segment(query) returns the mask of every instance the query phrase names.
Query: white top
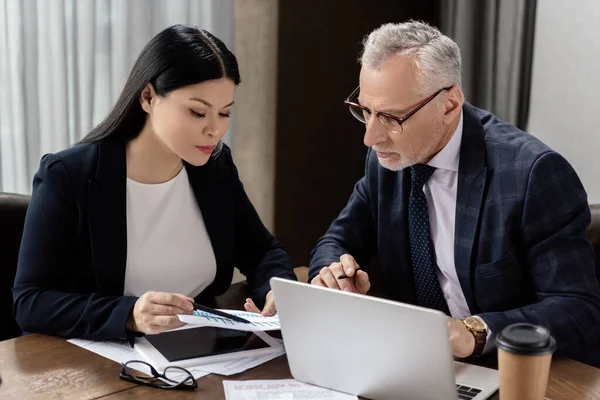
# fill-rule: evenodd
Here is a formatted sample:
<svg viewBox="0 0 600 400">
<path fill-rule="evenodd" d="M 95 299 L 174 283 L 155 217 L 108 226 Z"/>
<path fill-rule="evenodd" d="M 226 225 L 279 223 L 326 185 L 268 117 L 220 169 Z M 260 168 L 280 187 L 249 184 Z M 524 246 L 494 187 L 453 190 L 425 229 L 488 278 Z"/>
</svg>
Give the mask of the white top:
<svg viewBox="0 0 600 400">
<path fill-rule="evenodd" d="M 460 121 L 451 139 L 441 151 L 426 164 L 436 168 L 430 179 L 425 184 L 423 190 L 427 199 L 431 235 L 435 251 L 438 269 L 436 271 L 441 288 L 447 302 L 452 318 L 462 319 L 472 315 L 465 298 L 457 275 L 454 258 L 454 245 L 457 191 L 460 151 L 463 129 L 463 115 L 461 110 Z M 489 330 L 485 349 L 485 353 L 493 347 L 492 334 Z"/>
<path fill-rule="evenodd" d="M 183 294 L 194 298 L 213 282 L 216 274 L 216 259 L 201 212 L 189 182 L 186 169 L 182 168 L 178 175 L 169 181 L 159 184 L 143 184 L 127 178 L 126 198 L 127 214 L 127 256 L 124 291 L 124 295 L 139 296 L 148 291 L 157 291 Z"/>
</svg>

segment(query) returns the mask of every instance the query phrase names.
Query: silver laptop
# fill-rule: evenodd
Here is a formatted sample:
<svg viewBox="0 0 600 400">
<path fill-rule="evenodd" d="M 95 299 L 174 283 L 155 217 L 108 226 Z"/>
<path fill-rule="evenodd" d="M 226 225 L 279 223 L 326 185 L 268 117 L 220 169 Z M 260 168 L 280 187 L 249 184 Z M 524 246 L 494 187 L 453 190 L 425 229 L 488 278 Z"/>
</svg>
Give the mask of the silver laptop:
<svg viewBox="0 0 600 400">
<path fill-rule="evenodd" d="M 276 278 L 270 280 L 273 289 L 291 373 L 295 379 L 311 384 L 372 399 L 434 400 L 455 399 L 485 400 L 498 390 L 498 371 L 454 361 L 448 339 L 447 316 L 437 311 L 362 295 L 344 292 Z"/>
</svg>

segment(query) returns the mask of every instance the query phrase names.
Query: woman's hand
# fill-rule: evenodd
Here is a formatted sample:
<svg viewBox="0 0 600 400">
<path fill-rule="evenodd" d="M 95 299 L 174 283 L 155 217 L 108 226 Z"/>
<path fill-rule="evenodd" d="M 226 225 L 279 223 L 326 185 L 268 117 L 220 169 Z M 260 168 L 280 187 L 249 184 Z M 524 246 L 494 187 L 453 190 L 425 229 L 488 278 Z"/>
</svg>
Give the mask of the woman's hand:
<svg viewBox="0 0 600 400">
<path fill-rule="evenodd" d="M 264 316 L 273 316 L 276 312 L 276 308 L 273 294 L 272 290 L 267 293 L 265 305 L 262 311 L 256 306 L 252 299 L 247 298 L 244 307 L 246 311 L 251 312 L 262 314 Z"/>
<path fill-rule="evenodd" d="M 174 294 L 162 292 L 146 292 L 137 300 L 127 323 L 127 331 L 140 332 L 147 334 L 157 334 L 164 331 L 180 327 L 186 324 L 178 319 L 177 314 L 193 314 L 193 299 L 181 294 Z"/>
</svg>

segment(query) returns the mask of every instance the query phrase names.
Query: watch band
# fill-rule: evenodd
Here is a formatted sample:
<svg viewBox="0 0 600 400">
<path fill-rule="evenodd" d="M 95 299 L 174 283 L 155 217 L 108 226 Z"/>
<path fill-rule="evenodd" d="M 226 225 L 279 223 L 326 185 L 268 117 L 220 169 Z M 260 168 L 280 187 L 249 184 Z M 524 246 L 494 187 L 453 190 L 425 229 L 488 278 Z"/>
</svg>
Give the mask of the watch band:
<svg viewBox="0 0 600 400">
<path fill-rule="evenodd" d="M 474 350 L 472 354 L 472 356 L 479 356 L 482 354 L 486 344 L 487 340 L 487 333 L 483 331 L 471 331 L 475 338 L 475 345 Z"/>
<path fill-rule="evenodd" d="M 473 335 L 475 340 L 475 344 L 473 352 L 471 355 L 477 357 L 482 354 L 486 344 L 488 331 L 487 329 L 478 329 L 470 325 L 467 321 L 470 318 L 476 319 L 481 322 L 485 325 L 484 321 L 478 317 L 469 317 L 461 320 L 461 321 L 465 326 L 469 332 Z"/>
</svg>

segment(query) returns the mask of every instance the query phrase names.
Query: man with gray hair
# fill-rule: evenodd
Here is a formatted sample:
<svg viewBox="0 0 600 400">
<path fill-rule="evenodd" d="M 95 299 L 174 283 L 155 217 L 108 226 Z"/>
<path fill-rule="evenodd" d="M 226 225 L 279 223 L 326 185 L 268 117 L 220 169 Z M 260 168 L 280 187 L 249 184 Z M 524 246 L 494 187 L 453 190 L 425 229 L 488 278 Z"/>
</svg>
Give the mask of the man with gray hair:
<svg viewBox="0 0 600 400">
<path fill-rule="evenodd" d="M 535 138 L 489 113 L 465 102 L 461 86 L 461 56 L 456 43 L 425 23 L 411 21 L 406 23 L 383 25 L 365 38 L 359 84 L 345 102 L 353 116 L 367 126 L 363 142 L 369 147 L 364 177 L 357 183 L 347 205 L 318 243 L 311 256 L 309 278 L 312 284 L 366 294 L 370 287 L 369 276 L 365 270 L 374 255 L 378 253 L 386 295 L 395 300 L 440 310 L 449 316 L 449 339 L 455 356 L 462 358 L 484 354 L 494 349 L 494 336 L 511 323 L 528 322 L 547 327 L 556 338 L 559 354 L 600 367 L 600 285 L 595 274 L 593 250 L 586 236 L 590 215 L 586 193 L 574 170 L 565 159 Z"/>
</svg>

